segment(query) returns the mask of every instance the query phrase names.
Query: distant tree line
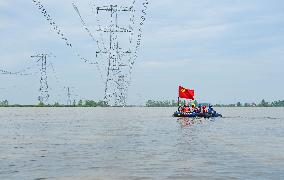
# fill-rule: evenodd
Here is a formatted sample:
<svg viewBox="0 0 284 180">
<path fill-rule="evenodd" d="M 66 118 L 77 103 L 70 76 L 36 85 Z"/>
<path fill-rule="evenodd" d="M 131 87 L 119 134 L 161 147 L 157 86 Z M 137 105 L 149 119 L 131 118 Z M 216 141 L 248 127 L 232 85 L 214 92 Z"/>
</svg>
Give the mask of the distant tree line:
<svg viewBox="0 0 284 180">
<path fill-rule="evenodd" d="M 167 100 L 161 101 L 153 100 L 149 100 L 146 102 L 146 106 L 149 107 L 177 107 L 178 105 L 177 101 L 173 100 Z"/>
<path fill-rule="evenodd" d="M 268 102 L 263 99 L 260 103 L 244 103 L 238 102 L 234 104 L 217 104 L 213 106 L 217 107 L 284 107 L 284 100 L 280 100 L 271 102 Z M 178 105 L 177 101 L 175 100 L 165 100 L 161 101 L 157 100 L 148 100 L 146 103 L 146 107 L 177 107 Z M 197 107 L 199 104 L 208 106 L 210 104 L 208 103 L 198 103 L 196 100 L 191 102 L 192 103 L 194 103 Z M 186 101 L 184 100 L 179 102 L 182 105 L 186 103 Z"/>
<path fill-rule="evenodd" d="M 256 104 L 258 103 L 244 103 L 238 102 L 235 104 L 216 104 L 215 107 L 284 107 L 284 100 L 280 100 L 271 102 L 268 102 L 263 99 L 260 103 Z"/>
<path fill-rule="evenodd" d="M 82 101 L 84 100 L 79 100 L 77 105 L 75 106 L 82 107 L 107 107 L 109 106 L 107 102 L 103 101 L 99 100 L 101 101 L 88 100 Z"/>
<path fill-rule="evenodd" d="M 14 105 L 9 104 L 8 100 L 2 100 L 4 101 L 0 101 L 0 107 L 108 107 L 110 106 L 106 102 L 101 100 L 97 101 L 93 100 L 80 100 L 76 103 L 74 100 L 72 104 L 69 105 L 61 104 L 57 102 L 53 104 L 48 104 L 48 105 L 41 103 L 40 103 L 36 105 L 28 105 L 12 104 Z M 271 102 L 268 102 L 263 99 L 260 103 L 256 104 L 257 103 L 244 103 L 238 102 L 235 104 L 216 104 L 213 106 L 218 107 L 284 107 L 284 100 L 280 100 Z M 162 100 L 164 101 L 158 100 L 148 100 L 145 105 L 147 107 L 177 107 L 179 103 L 175 100 Z M 199 104 L 208 106 L 208 103 L 199 103 L 195 100 L 190 102 L 193 103 L 197 106 Z M 179 102 L 181 106 L 182 105 L 186 103 L 188 101 L 183 100 Z M 128 107 L 132 107 L 135 105 L 128 105 Z"/>
<path fill-rule="evenodd" d="M 5 106 L 9 106 L 9 104 L 8 100 L 5 100 L 0 102 L 0 106 L 5 107 Z"/>
<path fill-rule="evenodd" d="M 26 105 L 16 104 L 10 105 L 8 101 L 7 100 L 1 101 L 0 102 L 0 107 L 108 107 L 109 105 L 104 101 L 84 100 L 79 100 L 77 104 L 76 101 L 73 101 L 73 103 L 69 105 L 64 104 L 60 104 L 57 102 L 56 102 L 53 104 L 45 104 L 41 102 L 40 102 L 36 105 Z"/>
<path fill-rule="evenodd" d="M 178 107 L 179 105 L 177 101 L 178 100 L 165 100 L 161 101 L 157 100 L 148 100 L 146 103 L 146 107 Z M 181 106 L 182 105 L 183 105 L 188 101 L 182 100 L 179 102 Z M 196 105 L 198 105 L 198 103 L 196 100 L 191 102 L 194 103 Z"/>
</svg>

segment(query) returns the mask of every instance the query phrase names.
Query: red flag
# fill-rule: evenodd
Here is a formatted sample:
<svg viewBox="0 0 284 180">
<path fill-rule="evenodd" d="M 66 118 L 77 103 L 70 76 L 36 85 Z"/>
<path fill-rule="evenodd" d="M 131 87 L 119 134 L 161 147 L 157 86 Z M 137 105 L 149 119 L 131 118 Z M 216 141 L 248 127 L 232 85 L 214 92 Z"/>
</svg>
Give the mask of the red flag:
<svg viewBox="0 0 284 180">
<path fill-rule="evenodd" d="M 194 100 L 194 90 L 187 89 L 181 86 L 179 86 L 179 97 L 182 98 L 190 99 Z"/>
</svg>

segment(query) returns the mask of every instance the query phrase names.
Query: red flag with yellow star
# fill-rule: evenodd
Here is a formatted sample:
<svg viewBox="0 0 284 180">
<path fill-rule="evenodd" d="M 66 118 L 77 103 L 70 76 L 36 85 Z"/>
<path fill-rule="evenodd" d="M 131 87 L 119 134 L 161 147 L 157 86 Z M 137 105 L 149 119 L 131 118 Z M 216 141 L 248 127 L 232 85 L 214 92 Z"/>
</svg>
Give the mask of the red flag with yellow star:
<svg viewBox="0 0 284 180">
<path fill-rule="evenodd" d="M 187 89 L 181 86 L 179 86 L 179 97 L 181 98 L 190 99 L 194 100 L 194 90 Z"/>
</svg>

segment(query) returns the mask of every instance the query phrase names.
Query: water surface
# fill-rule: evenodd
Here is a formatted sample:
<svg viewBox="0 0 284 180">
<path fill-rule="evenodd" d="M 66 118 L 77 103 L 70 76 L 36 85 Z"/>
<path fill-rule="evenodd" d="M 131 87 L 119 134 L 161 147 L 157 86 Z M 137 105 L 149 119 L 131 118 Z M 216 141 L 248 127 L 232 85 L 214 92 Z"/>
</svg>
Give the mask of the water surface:
<svg viewBox="0 0 284 180">
<path fill-rule="evenodd" d="M 226 117 L 208 120 L 197 120 L 193 123 L 187 119 L 178 119 L 170 116 L 176 108 L 0 108 L 0 180 L 13 179 L 93 179 L 284 179 L 284 108 L 221 108 L 217 110 Z"/>
</svg>

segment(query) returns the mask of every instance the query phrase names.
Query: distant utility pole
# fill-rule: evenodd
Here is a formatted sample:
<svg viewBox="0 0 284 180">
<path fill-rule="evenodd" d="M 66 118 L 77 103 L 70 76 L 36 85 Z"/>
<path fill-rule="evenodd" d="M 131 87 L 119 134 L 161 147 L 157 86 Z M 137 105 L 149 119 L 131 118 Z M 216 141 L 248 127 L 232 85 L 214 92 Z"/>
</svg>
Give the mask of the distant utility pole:
<svg viewBox="0 0 284 180">
<path fill-rule="evenodd" d="M 49 91 L 48 81 L 47 66 L 47 57 L 49 57 L 49 55 L 47 54 L 38 54 L 30 57 L 32 58 L 36 58 L 37 60 L 37 62 L 39 62 L 41 66 L 40 67 L 40 72 L 41 76 L 40 81 L 39 95 L 38 99 L 40 103 L 47 104 L 48 104 L 49 96 L 50 98 Z"/>
<path fill-rule="evenodd" d="M 71 87 L 67 86 L 69 87 L 64 87 L 66 90 L 67 95 L 66 93 L 67 97 L 67 106 L 71 106 L 75 104 L 73 103 L 76 102 L 74 98 L 72 103 L 72 97 L 74 96 L 72 92 L 72 89 L 75 87 Z"/>
<path fill-rule="evenodd" d="M 67 101 L 67 105 L 70 106 L 72 105 L 71 98 L 71 96 L 70 87 L 67 87 L 67 99 L 68 97 Z"/>
</svg>

